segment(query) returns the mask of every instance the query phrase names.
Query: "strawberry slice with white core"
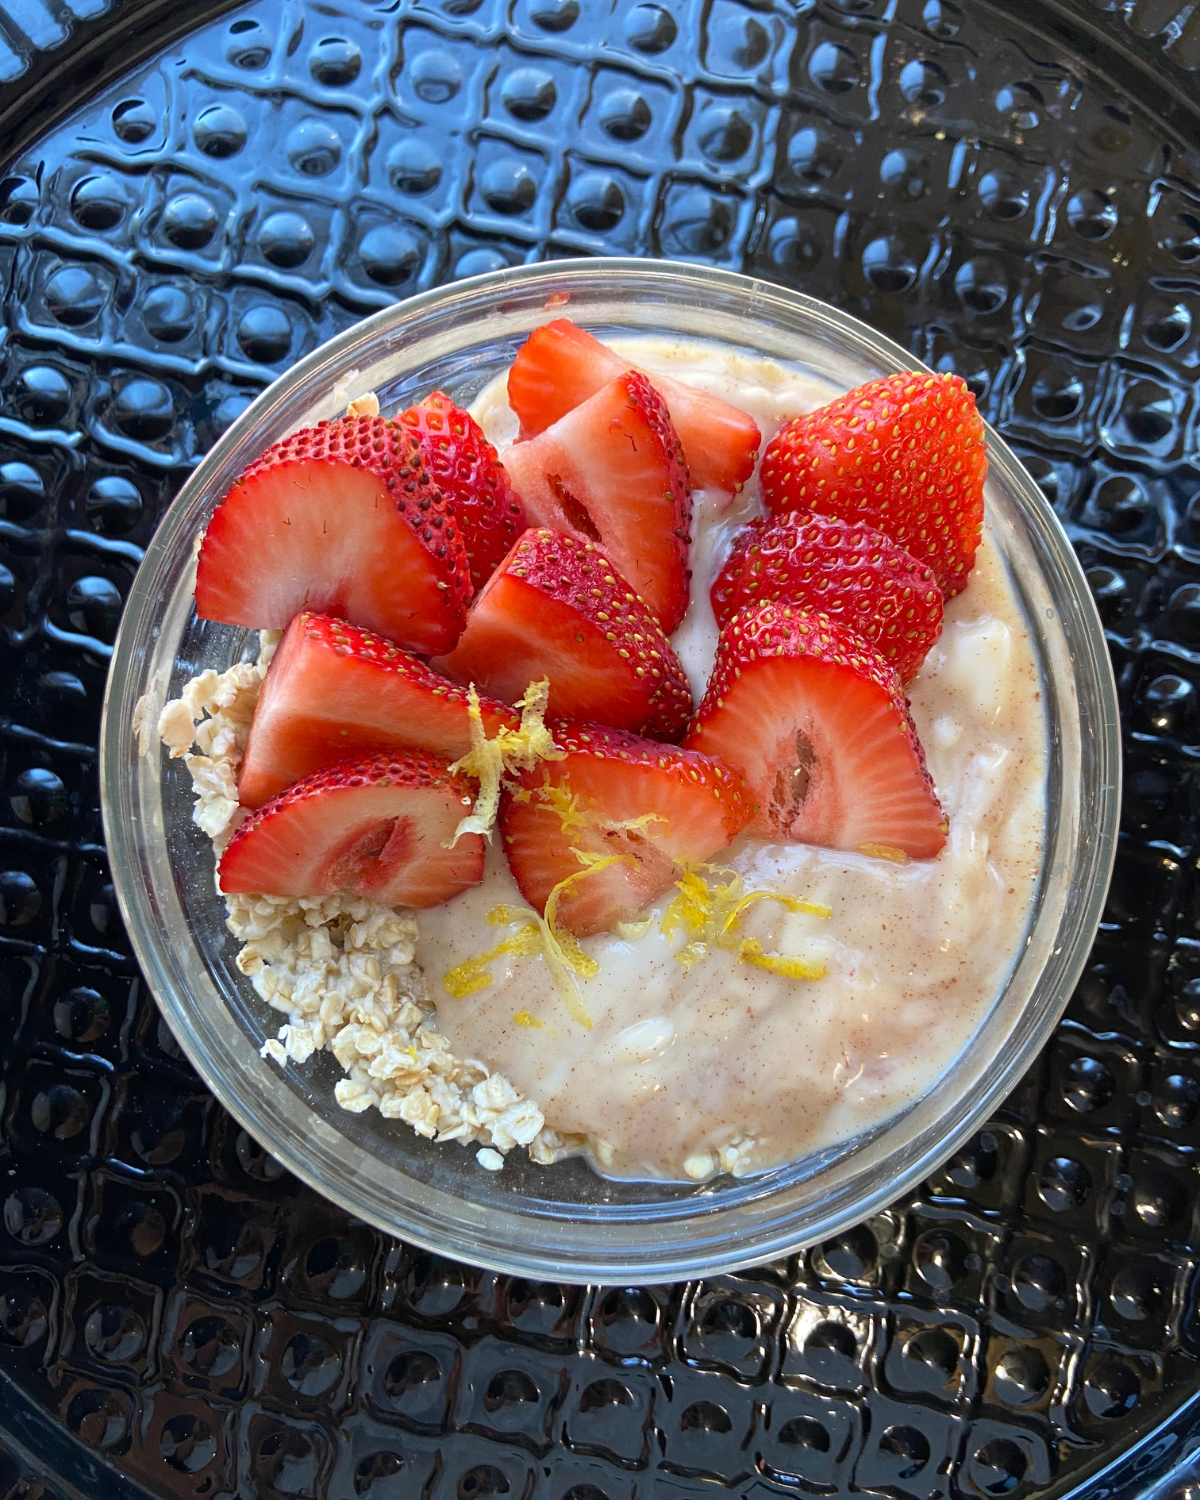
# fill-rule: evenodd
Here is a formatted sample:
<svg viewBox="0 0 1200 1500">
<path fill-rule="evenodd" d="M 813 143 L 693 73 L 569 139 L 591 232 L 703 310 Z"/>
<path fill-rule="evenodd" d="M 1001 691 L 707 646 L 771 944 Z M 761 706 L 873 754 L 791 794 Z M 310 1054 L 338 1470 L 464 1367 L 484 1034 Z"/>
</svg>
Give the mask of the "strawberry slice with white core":
<svg viewBox="0 0 1200 1500">
<path fill-rule="evenodd" d="M 535 330 L 517 356 L 508 379 L 508 402 L 520 421 L 522 438 L 534 437 L 634 365 L 568 319 L 557 319 Z M 735 491 L 752 474 L 762 436 L 750 415 L 720 398 L 667 376 L 652 373 L 649 377 L 666 402 L 695 486 Z"/>
<path fill-rule="evenodd" d="M 678 881 L 682 866 L 708 860 L 737 837 L 752 808 L 741 776 L 718 761 L 615 730 L 592 725 L 555 726 L 555 740 L 566 757 L 537 767 L 521 776 L 519 791 L 503 793 L 499 826 L 510 867 L 523 896 L 541 914 L 554 887 L 585 868 L 574 851 L 590 856 L 618 856 L 616 862 L 594 869 L 562 892 L 555 920 L 579 937 L 611 929 L 618 921 L 634 917 Z"/>
<path fill-rule="evenodd" d="M 646 377 L 627 371 L 537 437 L 511 446 L 502 457 L 511 479 L 523 499 L 531 525 L 553 529 L 599 546 L 647 605 L 668 634 L 677 628 L 688 605 L 688 559 L 691 501 L 688 470 L 665 404 Z"/>
<path fill-rule="evenodd" d="M 337 761 L 403 748 L 422 749 L 454 762 L 470 750 L 467 691 L 446 680 L 409 653 L 373 633 L 327 616 L 303 611 L 289 625 L 271 661 L 256 708 L 237 786 L 242 805 L 255 809 L 291 783 Z M 493 738 L 501 726 L 517 729 L 520 717 L 506 705 L 486 697 L 480 700 L 484 730 Z"/>
<path fill-rule="evenodd" d="M 926 768 L 924 755 L 895 671 L 876 649 L 824 614 L 799 612 L 782 603 L 745 607 L 733 616 L 721 634 L 709 686 L 683 744 L 742 769 L 758 810 L 747 828 L 751 835 L 777 842 L 802 842 L 896 859 L 935 857 L 946 842 L 947 824 Z"/>
<path fill-rule="evenodd" d="M 272 799 L 241 826 L 219 861 L 219 881 L 222 892 L 315 897 L 344 890 L 386 906 L 433 907 L 482 880 L 484 859 L 483 838 L 469 833 L 447 848 L 459 821 L 469 812 L 475 791 L 471 782 L 450 773 L 446 761 L 416 750 L 343 762 L 304 778 Z"/>
<path fill-rule="evenodd" d="M 433 663 L 441 672 L 513 704 L 522 696 L 530 682 L 546 677 L 549 683 L 548 716 L 591 720 L 669 740 L 680 738 L 694 707 L 690 688 L 676 654 L 652 614 L 597 547 L 555 531 L 532 529 L 525 533 L 476 599 L 456 649 Z"/>
<path fill-rule="evenodd" d="M 306 428 L 272 446 L 238 478 L 214 513 L 201 546 L 197 567 L 196 606 L 200 617 L 259 629 L 283 629 L 304 608 L 330 613 L 377 632 L 410 649 L 425 653 L 447 650 L 458 637 L 472 591 L 466 551 L 452 509 L 429 474 L 415 438 L 402 425 L 378 418 L 354 417 Z"/>
<path fill-rule="evenodd" d="M 414 407 L 403 412 L 398 420 L 415 435 L 431 475 L 451 504 L 465 545 L 474 589 L 480 589 L 526 527 L 525 510 L 495 452 L 473 417 L 437 390 Z"/>
</svg>

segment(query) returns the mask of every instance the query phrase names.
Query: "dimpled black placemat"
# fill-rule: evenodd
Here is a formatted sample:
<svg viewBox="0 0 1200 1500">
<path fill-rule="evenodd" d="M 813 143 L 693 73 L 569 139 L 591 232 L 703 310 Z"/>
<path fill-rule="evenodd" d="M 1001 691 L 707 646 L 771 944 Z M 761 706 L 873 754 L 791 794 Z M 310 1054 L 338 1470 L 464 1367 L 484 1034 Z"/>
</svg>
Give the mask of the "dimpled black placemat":
<svg viewBox="0 0 1200 1500">
<path fill-rule="evenodd" d="M 619 0 L 404 0 L 391 4 L 275 0 L 224 14 L 154 1 L 8 0 L 0 14 L 0 240 L 5 330 L 0 381 L 0 727 L 4 748 L 0 874 L 0 1496 L 394 1497 L 607 1500 L 714 1494 L 1017 1495 L 1090 1483 L 1094 1494 L 1183 1485 L 1197 1369 L 1200 1101 L 1200 887 L 1195 866 L 1200 725 L 1200 500 L 1195 373 L 1200 360 L 1200 196 L 1199 11 L 1176 0 L 993 7 L 928 0 L 653 5 Z M 532 259 L 598 251 L 658 254 L 745 269 L 824 297 L 886 331 L 937 367 L 961 371 L 1072 530 L 1109 629 L 1126 724 L 1127 788 L 1117 876 L 1092 963 L 1051 1045 L 1003 1110 L 922 1192 L 824 1247 L 745 1275 L 671 1288 L 574 1288 L 487 1275 L 392 1241 L 333 1209 L 284 1174 L 209 1098 L 173 1043 L 132 963 L 108 882 L 97 803 L 95 742 L 106 666 L 123 596 L 158 515 L 201 452 L 272 375 L 363 314 L 436 281 Z"/>
</svg>

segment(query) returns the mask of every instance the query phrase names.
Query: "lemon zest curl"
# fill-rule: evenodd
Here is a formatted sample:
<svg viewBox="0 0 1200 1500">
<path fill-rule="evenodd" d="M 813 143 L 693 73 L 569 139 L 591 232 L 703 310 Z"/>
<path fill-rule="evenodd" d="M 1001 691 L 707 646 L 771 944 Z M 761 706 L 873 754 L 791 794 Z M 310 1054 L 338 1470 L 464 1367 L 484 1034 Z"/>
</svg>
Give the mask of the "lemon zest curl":
<svg viewBox="0 0 1200 1500">
<path fill-rule="evenodd" d="M 676 951 L 675 958 L 685 970 L 693 967 L 713 946 L 735 952 L 740 961 L 788 977 L 817 981 L 826 973 L 824 964 L 794 956 L 765 952 L 758 939 L 737 936 L 742 914 L 758 901 L 773 900 L 793 911 L 828 919 L 832 911 L 827 905 L 767 890 L 745 891 L 742 877 L 734 871 L 702 864 L 686 870 L 676 885 L 678 893 L 665 909 L 659 928 L 668 937 L 681 928 L 692 938 Z M 714 877 L 728 876 L 724 883 Z M 701 870 L 714 878 L 706 879 Z"/>
<path fill-rule="evenodd" d="M 655 822 L 662 823 L 665 831 L 669 831 L 669 820 L 663 815 L 652 811 L 635 818 L 616 822 L 581 806 L 578 794 L 571 792 L 567 786 L 553 784 L 546 775 L 537 793 L 540 800 L 547 802 L 558 815 L 562 832 L 571 835 L 582 829 L 601 828 L 606 834 L 618 831 L 642 832 Z"/>
<path fill-rule="evenodd" d="M 909 860 L 908 853 L 896 847 L 877 843 L 863 843 L 858 848 L 858 852 L 869 857 L 881 858 L 899 864 L 907 864 Z"/>
<path fill-rule="evenodd" d="M 549 695 L 549 680 L 545 678 L 529 684 L 523 697 L 514 706 L 521 709 L 521 723 L 515 730 L 503 724 L 489 740 L 484 727 L 478 692 L 473 682 L 468 688 L 468 728 L 471 749 L 448 768 L 451 773 L 463 774 L 479 779 L 480 787 L 471 813 L 459 822 L 447 847 L 452 847 L 465 833 L 479 833 L 490 841 L 498 812 L 502 787 L 505 781 L 543 761 L 563 759 L 566 754 L 555 743 L 544 721 Z"/>
<path fill-rule="evenodd" d="M 485 989 L 494 982 L 489 966 L 494 960 L 508 954 L 530 956 L 540 951 L 540 936 L 536 924 L 530 920 L 511 936 L 490 950 L 462 962 L 446 972 L 441 981 L 444 989 L 451 998 L 461 999 Z"/>
<path fill-rule="evenodd" d="M 447 993 L 458 999 L 477 992 L 493 982 L 487 965 L 507 952 L 529 957 L 541 952 L 572 1019 L 589 1031 L 594 1023 L 583 1002 L 575 977 L 592 978 L 600 971 L 597 960 L 584 951 L 577 938 L 558 922 L 558 905 L 564 893 L 584 878 L 612 865 L 633 862 L 628 856 L 602 855 L 572 847 L 571 851 L 583 867 L 557 883 L 547 897 L 544 917 L 529 909 L 503 905 L 492 908 L 486 916 L 490 926 L 521 925 L 510 939 L 448 971 L 442 981 Z"/>
</svg>

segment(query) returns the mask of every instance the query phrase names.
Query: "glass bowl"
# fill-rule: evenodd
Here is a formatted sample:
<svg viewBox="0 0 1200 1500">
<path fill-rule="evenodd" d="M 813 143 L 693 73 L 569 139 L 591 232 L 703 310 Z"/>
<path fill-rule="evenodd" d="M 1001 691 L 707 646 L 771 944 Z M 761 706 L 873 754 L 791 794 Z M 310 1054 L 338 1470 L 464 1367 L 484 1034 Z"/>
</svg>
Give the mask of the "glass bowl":
<svg viewBox="0 0 1200 1500">
<path fill-rule="evenodd" d="M 525 266 L 438 288 L 371 317 L 313 353 L 262 393 L 201 462 L 163 518 L 130 593 L 111 665 L 101 743 L 103 812 L 113 878 L 134 950 L 168 1023 L 205 1083 L 239 1122 L 298 1177 L 351 1213 L 423 1247 L 504 1272 L 576 1282 L 659 1281 L 705 1276 L 785 1254 L 860 1222 L 927 1176 L 979 1126 L 1030 1065 L 1067 1003 L 1097 927 L 1114 855 L 1119 799 L 1119 711 L 1102 629 L 1074 553 L 1042 495 L 1005 445 L 990 432 L 989 514 L 1017 587 L 1043 674 L 1051 739 L 1047 851 L 1032 922 L 1008 982 L 963 1053 L 919 1103 L 872 1132 L 759 1175 L 694 1184 L 604 1180 L 578 1158 L 539 1168 L 515 1151 L 498 1174 L 480 1170 L 473 1149 L 422 1140 L 404 1123 L 340 1110 L 332 1100 L 337 1065 L 326 1052 L 282 1070 L 258 1051 L 280 1022 L 236 969 L 207 840 L 191 821 L 192 788 L 182 761 L 168 761 L 154 740 L 145 754 L 135 731 L 135 707 L 152 730 L 164 703 L 199 669 L 223 669 L 252 649 L 247 632 L 198 620 L 193 609 L 196 540 L 232 479 L 270 444 L 296 429 L 342 413 L 348 398 L 375 389 L 388 413 L 438 386 L 464 405 L 512 359 L 529 331 L 560 309 L 601 335 L 645 331 L 709 340 L 799 366 L 843 387 L 917 365 L 903 349 L 827 305 L 735 273 L 650 261 L 594 259 Z"/>
</svg>

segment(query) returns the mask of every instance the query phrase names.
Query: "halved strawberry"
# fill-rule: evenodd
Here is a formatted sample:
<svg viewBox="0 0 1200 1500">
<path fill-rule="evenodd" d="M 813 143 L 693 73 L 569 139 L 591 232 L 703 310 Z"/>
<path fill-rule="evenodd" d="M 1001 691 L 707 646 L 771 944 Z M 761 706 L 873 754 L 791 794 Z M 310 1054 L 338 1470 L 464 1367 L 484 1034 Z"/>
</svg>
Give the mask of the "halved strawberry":
<svg viewBox="0 0 1200 1500">
<path fill-rule="evenodd" d="M 801 609 L 817 609 L 849 626 L 894 665 L 903 682 L 914 675 L 942 630 L 943 599 L 932 571 L 872 526 L 801 510 L 752 521 L 739 533 L 733 552 L 712 584 L 710 597 L 718 625 L 723 627 L 735 612 L 746 605 L 780 601 Z"/>
<path fill-rule="evenodd" d="M 644 376 L 627 371 L 538 436 L 508 448 L 502 459 L 534 525 L 550 528 L 599 545 L 649 607 L 668 635 L 677 627 L 687 607 L 689 574 L 687 566 L 691 505 L 688 469 L 664 402 Z"/>
<path fill-rule="evenodd" d="M 675 652 L 651 613 L 597 547 L 555 531 L 530 529 L 522 537 L 473 603 L 463 634 L 453 652 L 433 662 L 440 671 L 514 704 L 533 680 L 549 678 L 548 716 L 587 719 L 672 741 L 682 734 L 693 709 L 691 690 Z"/>
<path fill-rule="evenodd" d="M 480 589 L 526 527 L 525 510 L 495 452 L 473 417 L 437 390 L 397 419 L 415 435 L 429 472 L 451 504 L 464 542 L 474 590 Z"/>
<path fill-rule="evenodd" d="M 635 916 L 679 879 L 680 865 L 705 861 L 727 846 L 744 826 L 752 810 L 742 777 L 715 760 L 595 725 L 569 724 L 555 727 L 555 739 L 566 758 L 544 763 L 522 776 L 519 791 L 506 790 L 501 800 L 500 829 L 510 868 L 524 897 L 542 914 L 552 888 L 585 868 L 574 853 L 621 856 L 620 861 L 588 874 L 563 892 L 556 916 L 563 926 L 580 937 L 610 929 L 617 921 Z"/>
<path fill-rule="evenodd" d="M 277 442 L 243 472 L 213 514 L 201 547 L 197 565 L 196 608 L 201 617 L 242 626 L 283 629 L 302 608 L 322 610 L 376 631 L 413 650 L 429 652 L 448 650 L 460 631 L 472 591 L 466 553 L 453 513 L 427 470 L 415 438 L 401 425 L 377 418 L 359 417 L 318 424 Z"/>
<path fill-rule="evenodd" d="M 484 852 L 482 836 L 468 833 L 447 849 L 459 821 L 469 813 L 475 794 L 472 782 L 450 773 L 446 762 L 421 750 L 343 761 L 303 779 L 271 800 L 241 826 L 220 859 L 219 880 L 222 891 L 288 896 L 318 896 L 345 890 L 383 905 L 427 908 L 445 901 L 482 879 Z"/>
<path fill-rule="evenodd" d="M 272 659 L 257 704 L 238 781 L 239 798 L 244 807 L 257 808 L 288 785 L 325 766 L 382 751 L 408 748 L 423 749 L 452 762 L 469 752 L 468 695 L 462 687 L 443 678 L 413 656 L 371 632 L 324 615 L 302 612 L 290 624 Z M 517 729 L 520 717 L 505 704 L 483 697 L 480 704 L 485 731 L 492 737 L 502 725 Z"/>
<path fill-rule="evenodd" d="M 517 356 L 508 379 L 508 403 L 519 418 L 522 438 L 534 437 L 634 365 L 568 319 L 557 319 L 533 331 Z M 697 487 L 736 490 L 751 475 L 762 437 L 752 417 L 718 397 L 670 377 L 654 374 L 650 378 L 666 403 L 680 439 L 693 482 Z"/>
<path fill-rule="evenodd" d="M 758 809 L 747 830 L 760 838 L 781 842 L 802 842 L 899 858 L 931 858 L 944 846 L 947 828 L 896 673 L 879 652 L 827 615 L 797 611 L 782 603 L 747 607 L 735 614 L 720 635 L 712 676 L 684 745 L 741 768 Z"/>
<path fill-rule="evenodd" d="M 767 447 L 759 476 L 764 504 L 771 513 L 807 508 L 875 526 L 932 568 L 947 600 L 963 590 L 980 540 L 987 461 L 985 431 L 972 394 L 959 376 L 905 373 L 865 383 L 831 403 L 786 424 Z"/>
</svg>

